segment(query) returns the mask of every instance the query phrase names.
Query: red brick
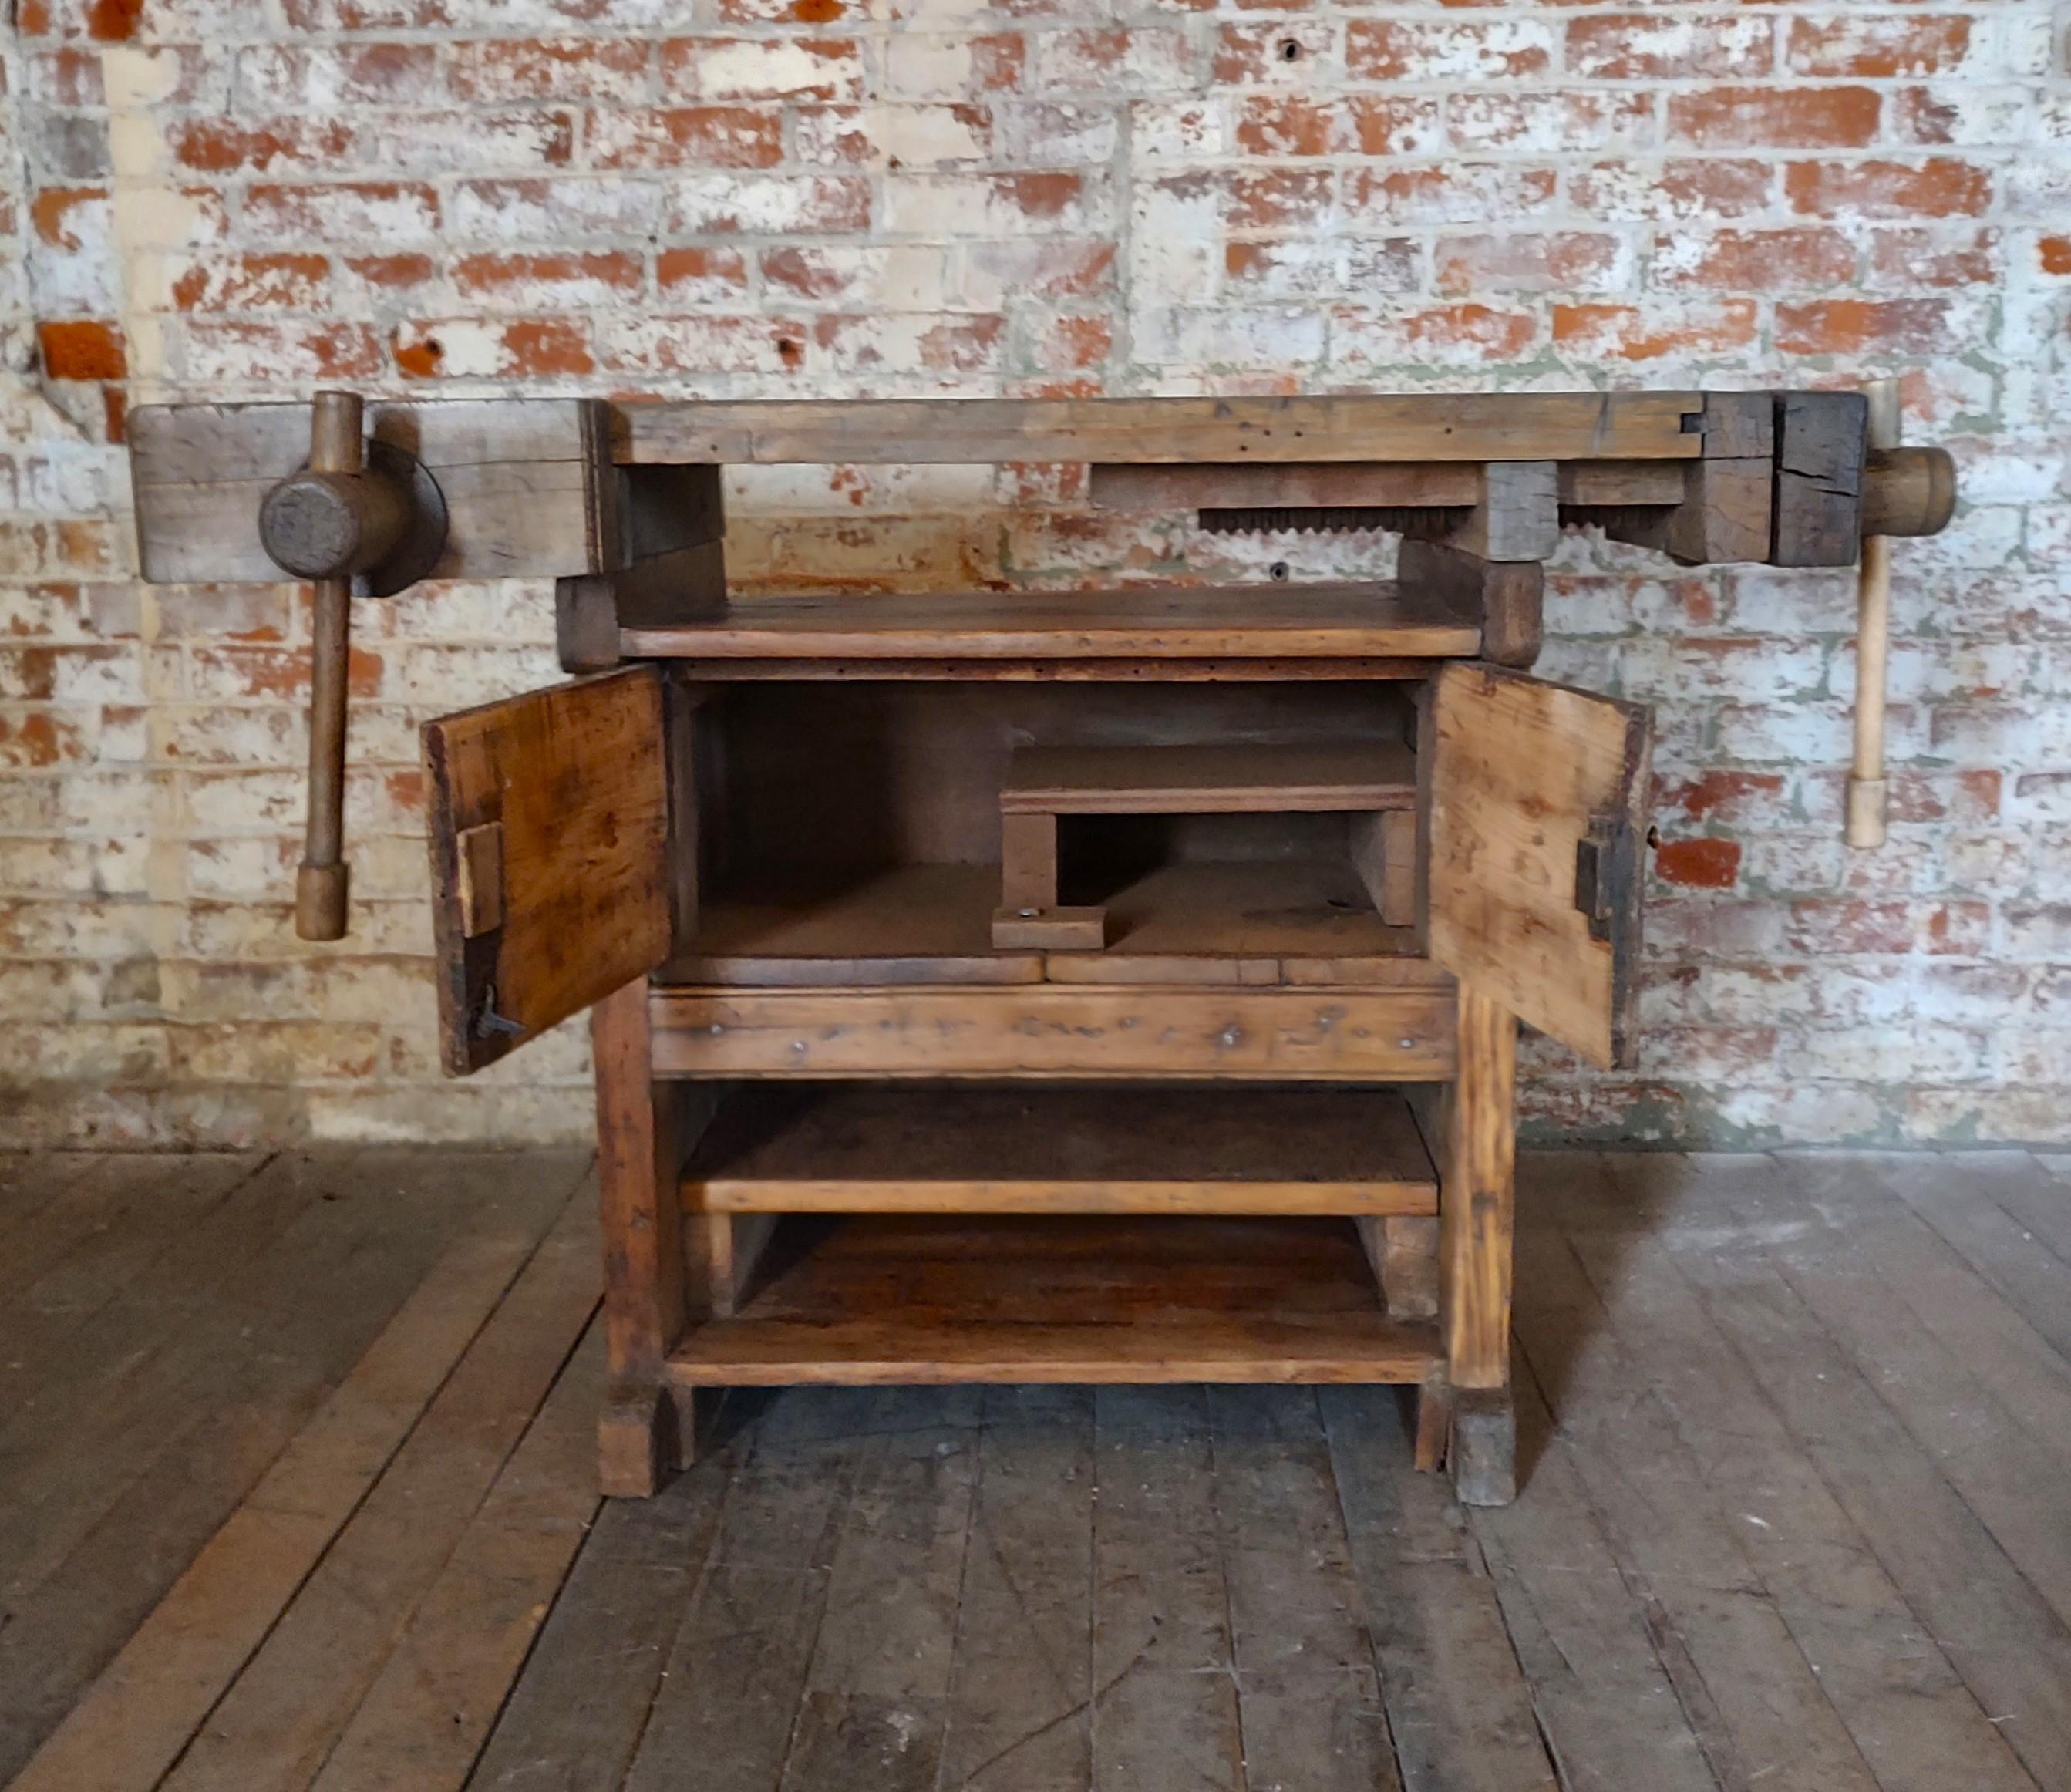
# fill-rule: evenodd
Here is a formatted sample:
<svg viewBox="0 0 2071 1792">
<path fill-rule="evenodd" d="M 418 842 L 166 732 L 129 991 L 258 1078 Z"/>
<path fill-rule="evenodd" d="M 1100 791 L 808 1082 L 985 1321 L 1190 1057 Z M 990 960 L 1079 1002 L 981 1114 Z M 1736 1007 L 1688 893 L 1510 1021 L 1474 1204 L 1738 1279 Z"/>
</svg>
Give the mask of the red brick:
<svg viewBox="0 0 2071 1792">
<path fill-rule="evenodd" d="M 640 97 L 644 88 L 650 46 L 643 37 L 463 41 L 450 47 L 450 84 L 458 96 L 477 101 L 500 102 L 520 100 L 629 100 Z"/>
<path fill-rule="evenodd" d="M 1938 158 L 1913 164 L 1880 160 L 1847 163 L 1820 162 L 1792 163 L 1785 170 L 1785 191 L 1794 211 L 1823 216 L 1932 217 L 1982 215 L 1993 203 L 1993 179 L 1988 169 L 1954 158 Z"/>
<path fill-rule="evenodd" d="M 1212 79 L 1218 84 L 1251 84 L 1285 83 L 1311 90 L 1317 84 L 1318 64 L 1327 57 L 1332 42 L 1332 29 L 1327 21 L 1302 19 L 1269 25 L 1220 25 L 1212 63 Z"/>
<path fill-rule="evenodd" d="M 434 101 L 442 95 L 438 46 L 431 43 L 347 42 L 318 47 L 295 44 L 255 46 L 240 53 L 238 67 L 239 88 L 259 106 L 289 111 L 305 107 L 326 109 L 352 105 L 404 106 Z"/>
<path fill-rule="evenodd" d="M 1347 27 L 1345 51 L 1347 73 L 1352 80 L 1383 81 L 1526 80 L 1548 74 L 1552 65 L 1552 27 L 1529 14 L 1489 21 L 1428 23 L 1355 18 Z"/>
<path fill-rule="evenodd" d="M 1953 236 L 1931 228 L 1878 230 L 1872 236 L 1872 270 L 1878 281 L 1896 286 L 1949 287 L 1995 285 L 2005 277 L 1999 231 L 1994 229 L 1961 230 Z"/>
<path fill-rule="evenodd" d="M 124 42 L 134 36 L 144 0 L 90 0 L 85 12 L 89 37 L 99 42 Z"/>
<path fill-rule="evenodd" d="M 1722 354 L 1746 348 L 1756 340 L 1757 317 L 1756 304 L 1746 299 L 1732 299 L 1700 309 L 1685 303 L 1665 314 L 1653 308 L 1611 304 L 1557 304 L 1553 310 L 1552 327 L 1555 345 L 1595 355 L 1613 355 L 1628 360 L 1645 360 L 1687 354 Z"/>
<path fill-rule="evenodd" d="M 1576 210 L 1596 218 L 1637 216 L 1651 219 L 1700 218 L 1720 219 L 1768 210 L 1774 183 L 1774 165 L 1765 162 L 1707 158 L 1677 159 L 1658 163 L 1614 162 L 1576 170 L 1569 177 L 1569 190 Z"/>
<path fill-rule="evenodd" d="M 738 292 L 746 289 L 747 272 L 744 258 L 738 251 L 715 248 L 685 248 L 662 251 L 656 259 L 657 281 L 665 295 L 681 299 L 683 289 L 695 289 L 703 293 Z M 765 253 L 763 267 L 767 278 L 769 257 Z M 782 255 L 803 252 L 796 250 L 773 252 Z"/>
<path fill-rule="evenodd" d="M 248 190 L 242 211 L 248 232 L 265 239 L 301 238 L 322 243 L 371 238 L 378 240 L 428 237 L 437 232 L 439 201 L 435 191 L 429 186 L 398 182 L 342 182 L 308 186 L 260 185 Z"/>
<path fill-rule="evenodd" d="M 205 380 L 235 379 L 289 382 L 376 377 L 386 369 L 379 339 L 369 326 L 352 322 L 304 323 L 195 316 L 184 325 L 184 354 L 189 377 Z"/>
<path fill-rule="evenodd" d="M 480 377 L 486 371 L 494 377 L 557 377 L 592 373 L 597 366 L 584 323 L 577 318 L 549 317 L 513 320 L 492 326 L 497 351 L 494 367 L 485 369 L 472 363 L 456 369 L 439 334 L 441 328 L 478 330 L 478 321 L 471 319 L 444 325 L 436 322 L 399 328 L 393 337 L 393 353 L 396 367 L 409 377 Z"/>
<path fill-rule="evenodd" d="M 1492 215 L 1524 215 L 1552 202 L 1558 178 L 1552 169 L 1505 164 L 1486 163 L 1408 169 L 1355 167 L 1347 172 L 1344 203 L 1346 213 L 1363 221 L 1380 220 L 1392 224 L 1479 221 Z"/>
<path fill-rule="evenodd" d="M 2071 236 L 2046 236 L 2038 240 L 2036 245 L 2037 264 L 2043 273 L 2054 276 L 2071 275 Z"/>
<path fill-rule="evenodd" d="M 1577 233 L 1536 235 L 1506 232 L 1503 234 L 1440 239 L 1434 249 L 1435 289 L 1446 296 L 1462 296 L 1479 291 L 1522 292 L 1565 291 L 1599 286 L 1613 273 L 1619 260 L 1619 240 L 1610 236 Z"/>
<path fill-rule="evenodd" d="M 1882 105 L 1877 91 L 1854 85 L 1823 88 L 1753 87 L 1718 88 L 1669 93 L 1667 121 L 1671 140 L 1714 149 L 1776 147 L 1786 148 L 1860 147 L 1875 141 Z"/>
<path fill-rule="evenodd" d="M 58 379 L 118 379 L 126 376 L 126 355 L 121 326 L 111 320 L 46 321 L 39 324 L 38 331 L 43 368 L 47 377 Z"/>
<path fill-rule="evenodd" d="M 1413 96 L 1356 95 L 1334 101 L 1319 101 L 1298 94 L 1262 93 L 1247 96 L 1237 104 L 1235 135 L 1238 147 L 1249 154 L 1277 156 L 1321 156 L 1348 152 L 1374 156 L 1408 154 L 1441 141 L 1442 128 L 1437 100 Z"/>
<path fill-rule="evenodd" d="M 1655 856 L 1656 874 L 1666 883 L 1699 888 L 1732 889 L 1737 883 L 1742 851 L 1740 843 L 1712 837 L 1663 842 Z"/>
<path fill-rule="evenodd" d="M 1715 769 L 1659 790 L 1658 803 L 1698 823 L 1705 821 L 1741 826 L 1774 825 L 1780 806 L 1786 782 L 1782 774 Z"/>
<path fill-rule="evenodd" d="M 328 297 L 329 261 L 322 254 L 289 252 L 232 256 L 189 265 L 174 284 L 172 297 L 176 308 L 182 311 L 317 310 Z"/>
<path fill-rule="evenodd" d="M 1023 298 L 1080 298 L 1106 291 L 1113 285 L 1116 247 L 1112 241 L 1047 238 L 1032 243 L 982 242 L 967 245 L 964 256 L 972 274 L 984 281 L 995 281 Z"/>
<path fill-rule="evenodd" d="M 1971 19 L 1959 14 L 1895 14 L 1791 19 L 1785 51 L 1788 66 L 1795 73 L 1823 78 L 1885 79 L 1946 72 L 1962 63 L 1971 44 Z"/>
<path fill-rule="evenodd" d="M 1925 297 L 1885 301 L 1836 298 L 1777 307 L 1775 347 L 1786 354 L 1849 355 L 1872 351 L 1894 350 L 1918 352 L 1951 351 L 1963 346 L 1951 327 L 1946 301 Z"/>
<path fill-rule="evenodd" d="M 1103 315 L 1052 318 L 1041 330 L 1033 347 L 1034 367 L 1045 373 L 1070 373 L 1098 367 L 1107 360 L 1113 347 L 1113 319 Z"/>
<path fill-rule="evenodd" d="M 419 252 L 389 255 L 348 257 L 347 264 L 352 273 L 370 285 L 384 288 L 400 289 L 421 284 L 433 277 L 435 265 L 429 256 Z"/>
<path fill-rule="evenodd" d="M 663 91 L 716 98 L 783 98 L 832 100 L 860 96 L 863 65 L 859 43 L 855 39 L 785 37 L 677 39 L 663 43 L 661 64 Z"/>
<path fill-rule="evenodd" d="M 180 166 L 206 174 L 265 173 L 277 164 L 314 166 L 341 161 L 348 155 L 355 137 L 352 127 L 343 121 L 285 118 L 248 121 L 224 118 L 169 119 L 165 128 L 172 156 Z"/>
<path fill-rule="evenodd" d="M 474 255 L 461 259 L 453 268 L 456 289 L 461 295 L 513 300 L 523 308 L 602 306 L 613 302 L 614 295 L 628 297 L 638 295 L 645 285 L 645 269 L 639 257 L 625 251 Z"/>
<path fill-rule="evenodd" d="M 1656 285 L 1736 293 L 1774 291 L 1853 284 L 1857 276 L 1857 256 L 1854 244 L 1838 230 L 1806 228 L 1780 230 L 1719 231 L 1704 236 L 1666 236 L 1656 239 L 1653 281 Z"/>
<path fill-rule="evenodd" d="M 1224 218 L 1229 228 L 1242 230 L 1282 230 L 1298 228 L 1321 228 L 1327 220 L 1335 192 L 1335 177 L 1327 170 L 1279 169 L 1255 172 L 1240 172 L 1228 177 Z"/>
<path fill-rule="evenodd" d="M 620 109 L 593 116 L 590 133 L 590 160 L 599 168 L 649 168 L 685 166 L 716 167 L 767 167 L 782 159 L 782 114 L 769 107 L 707 106 L 691 108 Z"/>
<path fill-rule="evenodd" d="M 62 107 L 88 108 L 105 105 L 100 53 L 70 44 L 27 57 L 26 87 L 30 97 Z M 0 78 L 0 92 L 5 92 L 4 78 Z"/>
<path fill-rule="evenodd" d="M 1565 67 L 1570 75 L 1614 80 L 1757 78 L 1772 72 L 1774 30 L 1769 18 L 1745 12 L 1716 18 L 1628 13 L 1597 14 L 1571 18 L 1565 28 Z"/>
<path fill-rule="evenodd" d="M 1520 358 L 1530 347 L 1537 333 L 1536 321 L 1528 314 L 1499 311 L 1481 305 L 1468 303 L 1423 312 L 1405 320 L 1405 332 L 1411 344 L 1431 349 L 1470 348 L 1480 351 L 1490 360 L 1501 360 Z"/>
<path fill-rule="evenodd" d="M 44 189 L 35 193 L 31 201 L 30 219 L 37 238 L 51 246 L 76 252 L 83 247 L 83 240 L 71 220 L 71 215 L 78 208 L 105 203 L 110 197 L 107 189 L 100 187 L 62 187 Z"/>
</svg>

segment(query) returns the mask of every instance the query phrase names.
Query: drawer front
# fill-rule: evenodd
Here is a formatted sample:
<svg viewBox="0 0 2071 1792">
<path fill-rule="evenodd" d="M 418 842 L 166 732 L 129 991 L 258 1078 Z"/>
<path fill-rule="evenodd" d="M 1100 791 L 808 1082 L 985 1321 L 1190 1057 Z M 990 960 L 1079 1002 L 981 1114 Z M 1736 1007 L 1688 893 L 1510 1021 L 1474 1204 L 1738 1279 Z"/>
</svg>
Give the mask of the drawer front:
<svg viewBox="0 0 2071 1792">
<path fill-rule="evenodd" d="M 1454 1000 L 1450 990 L 1368 988 L 1250 990 L 1031 986 L 1003 988 L 893 990 L 655 989 L 651 995 L 656 1073 L 682 1076 L 1147 1076 L 1428 1081 L 1450 1080 L 1455 1065 Z"/>
</svg>

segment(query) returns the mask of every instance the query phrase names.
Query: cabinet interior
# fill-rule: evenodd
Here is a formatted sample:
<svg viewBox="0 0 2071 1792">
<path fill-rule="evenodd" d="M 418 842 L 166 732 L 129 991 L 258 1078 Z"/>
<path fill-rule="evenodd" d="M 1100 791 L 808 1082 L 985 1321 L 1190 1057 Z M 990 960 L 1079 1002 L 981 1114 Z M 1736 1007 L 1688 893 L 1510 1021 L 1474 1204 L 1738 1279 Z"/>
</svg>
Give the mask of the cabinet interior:
<svg viewBox="0 0 2071 1792">
<path fill-rule="evenodd" d="M 1323 749 L 1326 763 L 1381 748 L 1400 767 L 1396 806 L 1413 803 L 1414 686 L 1333 681 L 1179 683 L 881 681 L 730 684 L 695 711 L 689 777 L 697 826 L 679 831 L 679 851 L 697 853 L 698 919 L 669 974 L 683 981 L 744 981 L 758 965 L 773 982 L 798 982 L 833 961 L 907 962 L 921 981 L 949 959 L 1006 970 L 1029 953 L 994 950 L 990 923 L 1002 900 L 1002 793 L 1017 754 L 1044 748 L 1103 749 L 1084 758 L 1103 766 L 1170 766 L 1200 748 L 1240 783 L 1253 765 L 1263 785 L 1232 800 L 1249 812 L 1163 813 L 1154 793 L 1138 804 L 1152 813 L 1089 813 L 1068 796 L 1056 825 L 1060 902 L 1106 909 L 1107 949 L 1068 954 L 1085 964 L 1222 955 L 1266 959 L 1287 953 L 1399 958 L 1418 950 L 1415 929 L 1384 921 L 1357 864 L 1357 813 L 1319 807 L 1313 789 L 1279 810 L 1267 785 L 1297 748 Z"/>
</svg>

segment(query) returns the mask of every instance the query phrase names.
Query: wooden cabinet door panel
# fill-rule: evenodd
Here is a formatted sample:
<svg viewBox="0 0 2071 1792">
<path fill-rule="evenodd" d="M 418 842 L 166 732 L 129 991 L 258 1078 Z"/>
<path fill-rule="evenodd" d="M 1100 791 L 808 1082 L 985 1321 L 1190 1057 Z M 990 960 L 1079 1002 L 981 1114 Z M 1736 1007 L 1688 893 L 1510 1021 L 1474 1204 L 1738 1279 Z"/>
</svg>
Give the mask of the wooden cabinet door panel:
<svg viewBox="0 0 2071 1792">
<path fill-rule="evenodd" d="M 1630 1067 L 1634 1042 L 1641 925 L 1641 874 L 1649 768 L 1650 718 L 1647 710 L 1481 663 L 1447 665 L 1433 681 L 1421 774 L 1426 781 L 1427 945 L 1431 958 L 1601 1067 Z"/>
<path fill-rule="evenodd" d="M 421 733 L 428 787 L 442 1054 L 448 1072 L 462 1076 L 479 1068 L 664 961 L 671 943 L 669 799 L 662 674 L 644 666 L 531 692 L 427 723 Z"/>
</svg>

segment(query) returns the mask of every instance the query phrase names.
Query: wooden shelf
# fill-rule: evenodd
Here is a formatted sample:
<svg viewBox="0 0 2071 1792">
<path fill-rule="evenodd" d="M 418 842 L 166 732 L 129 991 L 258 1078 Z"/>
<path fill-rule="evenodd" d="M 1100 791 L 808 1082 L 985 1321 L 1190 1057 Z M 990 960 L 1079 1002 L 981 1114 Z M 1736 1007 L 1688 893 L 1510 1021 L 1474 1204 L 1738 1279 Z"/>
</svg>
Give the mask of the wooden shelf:
<svg viewBox="0 0 2071 1792">
<path fill-rule="evenodd" d="M 1021 748 L 1014 753 L 999 800 L 1003 813 L 1097 814 L 1174 814 L 1307 812 L 1363 812 L 1415 807 L 1415 755 L 1401 744 L 1354 744 L 1345 746 L 1200 745 Z"/>
<path fill-rule="evenodd" d="M 657 972 L 662 983 L 768 986 L 1031 983 L 1042 982 L 1438 983 L 1445 980 L 1418 956 L 1414 929 L 1387 925 L 1376 912 L 1347 859 L 1180 863 L 1154 869 L 1105 896 L 1110 945 L 1104 952 L 1059 953 L 991 949 L 990 927 L 1000 886 L 997 865 L 912 865 L 848 874 L 769 892 L 716 896 L 702 908 L 694 949 Z"/>
<path fill-rule="evenodd" d="M 1031 592 L 735 597 L 711 618 L 670 628 L 622 630 L 621 650 L 630 658 L 838 662 L 1241 659 L 1424 659 L 1477 654 L 1481 626 L 1432 596 L 1408 597 L 1392 581 L 1350 584 L 1114 589 L 1063 593 Z"/>
<path fill-rule="evenodd" d="M 686 1208 L 710 1212 L 1392 1215 L 1436 1214 L 1436 1175 L 1405 1100 L 1393 1089 L 1011 1088 L 839 1084 L 748 1091 L 731 1100 L 695 1152 L 682 1186 Z"/>
<path fill-rule="evenodd" d="M 683 1385 L 855 1384 L 1045 1382 L 1400 1383 L 1423 1381 L 1442 1361 L 1435 1326 L 1392 1321 L 1385 1314 L 1352 1221 L 1328 1219 L 868 1217 L 785 1220 L 769 1248 L 764 1277 L 732 1316 L 691 1330 L 670 1358 L 671 1376 Z"/>
</svg>

